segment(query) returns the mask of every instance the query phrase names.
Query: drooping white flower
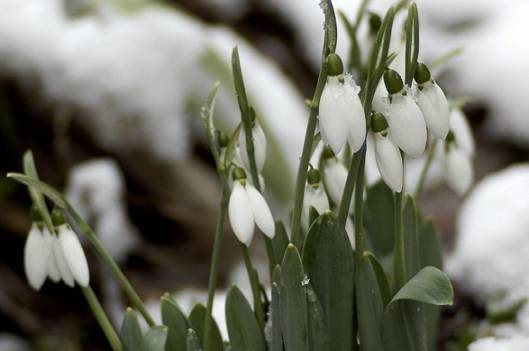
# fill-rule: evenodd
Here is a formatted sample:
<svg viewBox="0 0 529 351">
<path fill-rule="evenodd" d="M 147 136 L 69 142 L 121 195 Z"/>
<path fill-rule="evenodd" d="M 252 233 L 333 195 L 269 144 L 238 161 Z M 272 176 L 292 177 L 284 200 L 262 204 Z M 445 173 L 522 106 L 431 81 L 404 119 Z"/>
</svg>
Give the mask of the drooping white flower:
<svg viewBox="0 0 529 351">
<path fill-rule="evenodd" d="M 444 93 L 440 87 L 434 81 L 428 81 L 420 86 L 416 96 L 417 100 L 417 103 L 421 110 L 428 129 L 433 135 L 440 139 L 445 139 L 449 130 L 449 116 L 450 118 L 448 102 Z"/>
<path fill-rule="evenodd" d="M 322 138 L 326 144 L 330 145 L 334 153 L 338 154 L 341 150 L 347 140 L 353 152 L 358 151 L 364 142 L 366 134 L 366 125 L 364 111 L 358 93 L 358 88 L 353 80 L 348 74 L 342 77 L 334 76 L 329 76 L 321 96 L 319 110 L 319 122 Z"/>
<path fill-rule="evenodd" d="M 69 226 L 65 224 L 59 227 L 58 242 L 60 245 L 61 252 L 65 262 L 72 276 L 78 284 L 84 287 L 88 286 L 89 282 L 89 270 L 86 256 L 77 236 Z"/>
<path fill-rule="evenodd" d="M 396 93 L 391 95 L 391 101 L 388 108 L 387 120 L 392 137 L 395 143 L 408 155 L 414 159 L 422 155 L 426 147 L 427 135 L 426 125 L 421 111 L 417 105 L 408 94 Z"/>
<path fill-rule="evenodd" d="M 394 144 L 389 135 L 383 137 L 382 133 L 375 133 L 374 137 L 375 141 L 375 156 L 378 169 L 383 180 L 393 191 L 398 193 L 402 191 L 403 181 L 403 164 L 401 154 L 397 146 Z"/>
<path fill-rule="evenodd" d="M 313 207 L 317 210 L 319 214 L 321 214 L 330 209 L 329 201 L 326 192 L 321 184 L 313 185 L 307 184 L 305 188 L 304 200 L 302 214 L 302 226 L 307 230 L 310 224 L 309 219 L 310 208 Z"/>
<path fill-rule="evenodd" d="M 53 256 L 55 260 L 57 268 L 59 272 L 61 279 L 67 286 L 72 287 L 76 284 L 72 273 L 64 255 L 62 248 L 57 236 L 53 236 L 54 238 L 53 252 Z"/>
<path fill-rule="evenodd" d="M 459 148 L 463 150 L 467 155 L 474 156 L 475 152 L 475 143 L 472 131 L 466 117 L 461 109 L 457 108 L 453 109 L 450 115 L 450 130 L 453 132 Z"/>
<path fill-rule="evenodd" d="M 445 179 L 448 185 L 460 196 L 464 195 L 470 187 L 474 178 L 474 174 L 472 164 L 471 157 L 454 144 L 448 146 L 445 161 Z"/>
<path fill-rule="evenodd" d="M 48 262 L 52 256 L 52 247 L 45 234 L 46 228 L 44 228 L 43 223 L 33 223 L 25 243 L 24 252 L 24 266 L 27 278 L 30 285 L 33 289 L 38 290 L 42 287 L 48 275 Z"/>
<path fill-rule="evenodd" d="M 231 192 L 228 208 L 228 214 L 231 226 L 235 234 L 240 241 L 247 246 L 250 246 L 254 232 L 254 222 L 264 234 L 271 238 L 275 236 L 275 224 L 270 210 L 263 196 L 251 185 L 244 181 L 236 180 L 233 185 L 232 194 Z"/>
<path fill-rule="evenodd" d="M 323 167 L 323 179 L 325 187 L 329 196 L 331 200 L 334 204 L 340 204 L 343 191 L 347 178 L 348 172 L 344 164 L 339 160 L 335 157 L 325 160 Z"/>
<path fill-rule="evenodd" d="M 255 160 L 258 173 L 261 172 L 264 166 L 266 158 L 266 147 L 267 147 L 265 135 L 260 125 L 255 121 L 252 131 L 254 150 Z M 250 162 L 248 156 L 246 138 L 246 133 L 243 127 L 241 130 L 239 136 L 240 156 L 244 166 L 248 170 L 250 170 Z"/>
</svg>

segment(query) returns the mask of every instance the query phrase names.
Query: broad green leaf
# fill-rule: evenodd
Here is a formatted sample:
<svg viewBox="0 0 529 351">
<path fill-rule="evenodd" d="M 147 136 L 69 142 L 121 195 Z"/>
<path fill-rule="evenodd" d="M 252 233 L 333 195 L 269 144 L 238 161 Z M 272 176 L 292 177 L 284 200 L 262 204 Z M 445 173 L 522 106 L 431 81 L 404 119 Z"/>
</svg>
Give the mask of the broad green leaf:
<svg viewBox="0 0 529 351">
<path fill-rule="evenodd" d="M 144 347 L 144 342 L 142 332 L 139 324 L 138 319 L 134 311 L 130 308 L 128 308 L 125 315 L 121 328 L 120 335 L 123 345 L 125 351 L 146 351 Z"/>
<path fill-rule="evenodd" d="M 168 330 L 167 326 L 155 326 L 148 331 L 144 336 L 144 343 L 146 351 L 164 351 L 166 343 Z"/>
<path fill-rule="evenodd" d="M 310 351 L 328 351 L 329 350 L 329 339 L 328 341 L 329 334 L 325 319 L 324 312 L 316 294 L 310 284 L 306 284 L 305 289 L 307 297 L 308 321 L 309 341 Z"/>
<path fill-rule="evenodd" d="M 393 249 L 394 235 L 394 210 L 393 193 L 382 180 L 368 188 L 365 202 L 364 213 L 364 222 L 367 240 L 371 248 L 377 257 L 385 256 L 391 253 Z"/>
<path fill-rule="evenodd" d="M 328 331 L 329 349 L 334 351 L 351 350 L 354 340 L 352 333 L 354 317 L 353 311 L 354 283 L 354 261 L 353 252 L 346 231 L 333 213 L 329 212 L 322 215 L 312 224 L 304 244 L 303 257 L 304 268 L 311 285 L 314 290 L 323 310 Z"/>
<path fill-rule="evenodd" d="M 309 218 L 308 223 L 308 227 L 309 229 L 314 222 L 320 215 L 315 207 L 311 206 L 310 205 L 309 212 Z"/>
<path fill-rule="evenodd" d="M 285 253 L 286 248 L 289 242 L 288 234 L 282 221 L 278 220 L 275 224 L 275 234 L 272 240 L 272 244 L 274 256 L 275 264 L 281 264 L 283 258 Z"/>
<path fill-rule="evenodd" d="M 194 330 L 190 328 L 187 332 L 186 342 L 187 350 L 190 351 L 201 351 L 201 349 L 198 337 L 195 331 Z"/>
<path fill-rule="evenodd" d="M 281 271 L 281 269 L 278 264 L 273 271 L 271 294 L 272 295 L 271 308 L 272 330 L 271 336 L 270 351 L 283 351 L 283 343 L 281 327 L 281 320 L 280 297 Z"/>
<path fill-rule="evenodd" d="M 171 300 L 168 295 L 164 295 L 161 300 L 161 315 L 163 324 L 168 327 L 168 331 L 166 347 L 166 351 L 186 351 L 186 345 L 187 331 L 190 327 L 190 324 L 186 317 L 175 302 Z"/>
<path fill-rule="evenodd" d="M 390 305 L 396 301 L 401 300 L 412 300 L 429 304 L 441 306 L 442 305 L 451 305 L 453 300 L 453 289 L 447 274 L 434 267 L 429 266 L 422 269 L 409 281 L 403 286 L 391 300 Z"/>
<path fill-rule="evenodd" d="M 280 301 L 282 333 L 285 346 L 285 351 L 305 351 L 309 350 L 308 339 L 307 312 L 307 304 L 305 292 L 303 285 L 305 278 L 303 271 L 302 263 L 298 251 L 294 245 L 288 244 L 282 263 L 281 270 Z"/>
<path fill-rule="evenodd" d="M 398 300 L 387 306 L 384 312 L 383 323 L 383 337 L 384 351 L 427 351 L 427 338 L 425 325 L 424 313 L 422 313 L 422 308 L 423 304 L 415 301 L 405 300 Z"/>
<path fill-rule="evenodd" d="M 383 303 L 384 306 L 390 302 L 391 298 L 391 292 L 389 283 L 388 278 L 381 264 L 375 256 L 370 252 L 365 252 L 364 255 L 369 258 L 372 267 L 374 272 L 377 279 L 378 285 Z"/>
<path fill-rule="evenodd" d="M 384 305 L 380 288 L 376 274 L 368 255 L 364 254 L 360 261 L 355 278 L 356 286 L 356 302 L 359 324 L 358 328 L 359 334 L 359 339 L 362 351 L 384 351 L 382 343 L 382 324 L 384 309 Z"/>
<path fill-rule="evenodd" d="M 225 308 L 227 328 L 232 351 L 262 351 L 266 350 L 266 346 L 263 334 L 258 325 L 253 312 L 249 304 L 246 299 L 238 288 L 234 286 L 229 291 L 227 296 Z"/>
<path fill-rule="evenodd" d="M 190 313 L 189 320 L 193 330 L 196 332 L 200 345 L 203 345 L 204 331 L 204 327 L 206 312 L 206 307 L 202 304 L 196 304 Z M 223 343 L 221 335 L 216 322 L 213 318 L 212 320 L 212 325 L 211 336 L 212 340 L 211 345 L 211 351 L 223 351 Z"/>
</svg>

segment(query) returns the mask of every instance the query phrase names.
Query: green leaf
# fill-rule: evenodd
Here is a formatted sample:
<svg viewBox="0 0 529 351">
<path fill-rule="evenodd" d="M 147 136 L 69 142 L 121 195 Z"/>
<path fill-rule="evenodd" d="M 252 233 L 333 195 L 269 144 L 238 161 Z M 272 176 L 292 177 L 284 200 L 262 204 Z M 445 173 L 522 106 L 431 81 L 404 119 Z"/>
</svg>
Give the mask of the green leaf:
<svg viewBox="0 0 529 351">
<path fill-rule="evenodd" d="M 320 215 L 315 207 L 311 206 L 310 205 L 309 212 L 309 217 L 308 224 L 308 228 L 310 228 L 313 223 Z"/>
<path fill-rule="evenodd" d="M 307 297 L 308 320 L 309 340 L 310 351 L 325 351 L 329 350 L 329 339 L 328 341 L 329 334 L 325 319 L 325 315 L 322 307 L 315 292 L 312 288 L 310 284 L 305 285 L 305 290 Z"/>
<path fill-rule="evenodd" d="M 307 312 L 307 304 L 305 290 L 302 284 L 305 279 L 301 260 L 298 251 L 294 245 L 290 244 L 287 247 L 281 268 L 280 300 L 281 316 L 282 333 L 285 346 L 285 351 L 304 351 L 309 350 L 308 339 Z"/>
<path fill-rule="evenodd" d="M 205 317 L 207 312 L 206 307 L 202 304 L 196 304 L 190 313 L 189 320 L 193 330 L 196 332 L 200 345 L 203 345 L 204 331 L 204 325 Z M 223 343 L 221 335 L 216 322 L 213 318 L 212 320 L 212 325 L 211 336 L 212 340 L 211 345 L 211 351 L 223 351 Z"/>
<path fill-rule="evenodd" d="M 47 226 L 51 231 L 54 227 L 45 200 L 41 192 L 37 188 L 33 187 L 28 187 L 28 191 L 33 202 Z M 34 159 L 31 150 L 27 150 L 23 156 L 23 168 L 26 175 L 31 177 L 35 179 L 39 179 L 38 173 L 36 168 Z"/>
<path fill-rule="evenodd" d="M 196 333 L 193 329 L 189 328 L 187 332 L 186 342 L 187 348 L 188 351 L 201 351 L 201 349 L 199 341 Z"/>
<path fill-rule="evenodd" d="M 232 351 L 265 351 L 266 347 L 264 337 L 258 325 L 253 312 L 249 304 L 246 299 L 238 288 L 234 286 L 229 291 L 227 296 L 225 308 L 227 328 Z"/>
<path fill-rule="evenodd" d="M 166 326 L 155 326 L 148 331 L 144 337 L 145 351 L 164 351 L 167 339 L 168 329 Z"/>
<path fill-rule="evenodd" d="M 391 291 L 388 279 L 383 267 L 379 260 L 370 252 L 365 252 L 364 255 L 369 259 L 374 272 L 377 279 L 378 285 L 383 303 L 384 306 L 390 302 L 391 298 Z"/>
<path fill-rule="evenodd" d="M 274 256 L 275 264 L 281 264 L 283 258 L 285 253 L 286 248 L 289 242 L 288 234 L 282 221 L 278 220 L 275 224 L 275 234 L 272 240 L 272 244 Z"/>
<path fill-rule="evenodd" d="M 355 278 L 356 284 L 356 302 L 359 324 L 358 328 L 359 332 L 359 339 L 362 351 L 384 351 L 382 343 L 382 323 L 384 311 L 384 304 L 377 276 L 368 255 L 364 254 L 360 261 Z"/>
<path fill-rule="evenodd" d="M 121 328 L 120 335 L 123 345 L 125 351 L 146 351 L 144 347 L 144 342 L 142 332 L 136 315 L 134 311 L 130 308 L 128 308 L 125 315 Z"/>
<path fill-rule="evenodd" d="M 187 330 L 190 328 L 190 324 L 186 317 L 175 302 L 171 300 L 168 295 L 164 295 L 161 300 L 161 315 L 163 324 L 168 327 L 168 331 L 166 347 L 166 351 L 186 351 L 186 344 Z"/>
<path fill-rule="evenodd" d="M 394 207 L 393 194 L 391 190 L 383 181 L 380 181 L 367 189 L 367 194 L 365 202 L 364 215 L 364 221 L 367 240 L 376 256 L 380 257 L 389 255 L 392 252 L 394 243 L 394 224 L 392 219 L 394 218 Z"/>
<path fill-rule="evenodd" d="M 218 150 L 218 142 L 215 134 L 216 130 L 213 119 L 213 115 L 214 111 L 215 101 L 219 86 L 220 86 L 220 82 L 216 82 L 208 96 L 207 100 L 205 104 L 201 110 L 201 116 L 202 120 L 207 132 L 208 139 L 212 153 L 216 162 L 217 166 L 219 166 L 221 161 L 220 156 Z"/>
<path fill-rule="evenodd" d="M 390 305 L 396 301 L 401 300 L 412 300 L 434 305 L 451 305 L 453 300 L 453 289 L 447 274 L 434 267 L 429 266 L 422 269 L 409 281 L 400 289 L 390 302 Z"/>
<path fill-rule="evenodd" d="M 270 348 L 271 351 L 283 351 L 283 341 L 281 327 L 281 320 L 280 297 L 281 271 L 281 269 L 278 264 L 274 269 L 272 279 L 272 284 L 271 293 L 272 297 L 271 306 L 272 330 Z"/>
<path fill-rule="evenodd" d="M 425 322 L 424 316 L 422 309 L 423 304 L 415 301 L 405 300 L 398 300 L 387 306 L 384 312 L 383 323 L 383 335 L 384 351 L 427 351 L 427 339 L 426 330 L 424 326 Z"/>
<path fill-rule="evenodd" d="M 354 261 L 353 252 L 346 231 L 333 213 L 327 212 L 319 217 L 311 226 L 304 245 L 303 260 L 305 271 L 323 309 L 328 332 L 329 348 L 334 351 L 351 350 L 354 340 L 352 333 L 354 317 L 353 303 L 354 273 Z"/>
<path fill-rule="evenodd" d="M 69 207 L 63 196 L 56 190 L 50 186 L 43 182 L 33 177 L 18 173 L 12 173 L 7 173 L 7 177 L 15 180 L 31 188 L 34 188 L 40 192 L 44 194 L 51 200 L 55 203 L 55 205 L 63 209 L 68 209 Z"/>
<path fill-rule="evenodd" d="M 405 262 L 406 266 L 407 280 L 411 279 L 422 267 L 420 261 L 421 253 L 419 249 L 418 227 L 417 212 L 414 200 L 408 195 L 405 200 L 403 211 L 403 230 L 405 253 Z"/>
</svg>

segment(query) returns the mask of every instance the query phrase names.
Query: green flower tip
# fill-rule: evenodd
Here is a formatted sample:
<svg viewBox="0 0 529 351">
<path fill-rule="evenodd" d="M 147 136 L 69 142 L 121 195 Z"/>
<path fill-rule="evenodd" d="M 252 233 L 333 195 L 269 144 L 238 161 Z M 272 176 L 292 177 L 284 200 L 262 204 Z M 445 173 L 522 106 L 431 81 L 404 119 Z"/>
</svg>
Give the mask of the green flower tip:
<svg viewBox="0 0 529 351">
<path fill-rule="evenodd" d="M 321 180 L 320 172 L 316 169 L 315 169 L 311 166 L 310 165 L 310 170 L 308 171 L 307 180 L 308 184 L 312 186 L 315 185 L 319 184 Z"/>
<path fill-rule="evenodd" d="M 332 53 L 327 56 L 326 61 L 329 76 L 337 76 L 343 73 L 343 64 L 341 59 L 337 54 L 333 53 Z"/>
<path fill-rule="evenodd" d="M 55 208 L 52 212 L 51 214 L 52 220 L 53 225 L 56 227 L 60 226 L 66 223 L 66 221 L 64 217 L 62 212 L 59 209 Z"/>
<path fill-rule="evenodd" d="M 401 77 L 400 77 L 399 73 L 394 70 L 390 69 L 387 69 L 384 74 L 384 80 L 387 90 L 390 94 L 394 94 L 398 93 L 403 89 L 404 85 L 404 84 Z"/>
<path fill-rule="evenodd" d="M 419 84 L 423 84 L 431 80 L 431 74 L 429 70 L 425 64 L 423 63 L 418 63 L 415 73 L 414 80 Z"/>
<path fill-rule="evenodd" d="M 369 12 L 368 14 L 369 18 L 369 30 L 371 34 L 377 34 L 382 24 L 382 20 L 380 16 L 377 14 L 373 12 Z"/>
<path fill-rule="evenodd" d="M 233 169 L 232 176 L 234 181 L 241 180 L 246 180 L 247 177 L 244 169 L 240 167 L 237 167 Z"/>
<path fill-rule="evenodd" d="M 388 124 L 383 114 L 379 112 L 377 112 L 372 115 L 371 120 L 371 127 L 374 133 L 375 132 L 382 132 L 388 128 Z"/>
<path fill-rule="evenodd" d="M 322 151 L 321 158 L 325 160 L 335 157 L 335 155 L 331 148 L 329 146 L 325 146 Z"/>
<path fill-rule="evenodd" d="M 456 141 L 456 139 L 454 133 L 451 131 L 449 131 L 446 137 L 446 139 L 445 141 L 447 145 L 452 144 L 450 143 L 455 143 Z"/>
<path fill-rule="evenodd" d="M 30 215 L 32 222 L 42 222 L 43 220 L 43 219 L 38 208 L 34 205 L 32 205 L 30 209 Z"/>
<path fill-rule="evenodd" d="M 253 107 L 250 107 L 249 109 L 250 119 L 252 123 L 252 127 L 255 122 L 256 118 L 256 113 Z"/>
<path fill-rule="evenodd" d="M 223 148 L 228 146 L 230 139 L 228 135 L 219 130 L 217 130 L 215 131 L 217 140 L 220 147 Z"/>
</svg>

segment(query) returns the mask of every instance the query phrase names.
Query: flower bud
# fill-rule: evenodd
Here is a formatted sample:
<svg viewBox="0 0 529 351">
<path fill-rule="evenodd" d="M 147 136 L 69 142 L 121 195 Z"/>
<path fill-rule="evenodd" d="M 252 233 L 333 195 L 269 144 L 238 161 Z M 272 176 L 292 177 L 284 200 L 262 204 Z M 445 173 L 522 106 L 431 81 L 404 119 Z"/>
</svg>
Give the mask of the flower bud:
<svg viewBox="0 0 529 351">
<path fill-rule="evenodd" d="M 401 154 L 398 148 L 391 140 L 389 136 L 385 137 L 380 133 L 375 133 L 375 155 L 377 166 L 383 180 L 394 192 L 399 193 L 402 191 L 403 181 L 403 164 Z"/>
<path fill-rule="evenodd" d="M 387 69 L 384 74 L 384 82 L 386 86 L 387 91 L 391 94 L 395 94 L 400 92 L 403 89 L 404 85 L 403 81 L 398 72 L 392 69 Z"/>
<path fill-rule="evenodd" d="M 220 148 L 224 148 L 228 146 L 230 140 L 229 136 L 225 133 L 219 130 L 216 130 L 215 132 L 218 143 Z"/>
<path fill-rule="evenodd" d="M 261 172 L 264 166 L 266 158 L 266 138 L 264 133 L 262 129 L 256 121 L 252 129 L 252 133 L 254 149 L 254 153 L 256 166 L 259 173 Z M 239 135 L 240 155 L 243 163 L 246 169 L 250 169 L 250 162 L 248 156 L 246 141 L 246 133 L 244 128 L 242 127 Z"/>
<path fill-rule="evenodd" d="M 369 33 L 372 35 L 376 35 L 378 32 L 382 24 L 382 20 L 380 16 L 377 14 L 373 12 L 369 12 L 368 14 L 369 28 Z"/>
<path fill-rule="evenodd" d="M 426 82 L 421 90 L 418 91 L 417 98 L 417 103 L 421 110 L 425 120 L 428 130 L 435 136 L 440 139 L 444 139 L 448 133 L 449 127 L 449 116 L 450 118 L 448 102 L 444 93 L 440 87 L 435 82 Z"/>
<path fill-rule="evenodd" d="M 324 163 L 323 172 L 323 177 L 325 188 L 331 200 L 335 205 L 340 203 L 343 191 L 346 181 L 348 172 L 345 166 L 338 159 L 334 158 L 335 159 L 330 159 Z"/>
<path fill-rule="evenodd" d="M 76 234 L 73 231 L 68 225 L 63 225 L 58 228 L 59 232 L 58 237 L 58 241 L 65 261 L 74 279 L 80 286 L 87 287 L 89 283 L 89 270 L 87 260 L 83 249 Z"/>
<path fill-rule="evenodd" d="M 232 177 L 234 181 L 242 181 L 247 179 L 247 176 L 245 170 L 241 167 L 235 167 L 232 172 Z"/>
<path fill-rule="evenodd" d="M 470 156 L 468 155 L 462 150 L 454 145 L 449 145 L 445 161 L 445 178 L 447 183 L 459 196 L 463 196 L 467 192 L 471 185 L 474 177 L 472 164 Z"/>
<path fill-rule="evenodd" d="M 388 125 L 386 119 L 383 114 L 379 112 L 376 112 L 372 114 L 371 119 L 371 127 L 372 131 L 376 133 L 385 131 L 388 127 Z"/>
<path fill-rule="evenodd" d="M 65 219 L 62 212 L 57 208 L 54 208 L 51 214 L 52 222 L 55 227 L 58 227 L 66 223 Z"/>
<path fill-rule="evenodd" d="M 343 72 L 343 64 L 341 59 L 340 56 L 334 53 L 332 53 L 327 56 L 326 61 L 328 76 L 337 76 L 342 74 Z"/>
<path fill-rule="evenodd" d="M 420 85 L 421 85 L 431 80 L 431 74 L 427 66 L 423 63 L 418 63 L 415 73 L 414 78 L 416 82 Z"/>
</svg>

